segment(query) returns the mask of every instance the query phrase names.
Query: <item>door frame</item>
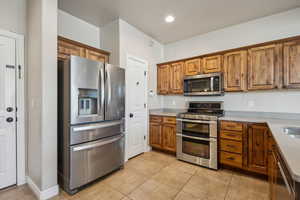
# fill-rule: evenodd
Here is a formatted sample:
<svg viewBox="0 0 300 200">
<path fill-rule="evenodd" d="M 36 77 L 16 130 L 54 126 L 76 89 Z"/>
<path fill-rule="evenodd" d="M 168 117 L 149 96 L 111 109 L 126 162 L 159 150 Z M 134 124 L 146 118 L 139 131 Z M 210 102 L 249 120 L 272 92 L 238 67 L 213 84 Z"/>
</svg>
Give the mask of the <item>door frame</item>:
<svg viewBox="0 0 300 200">
<path fill-rule="evenodd" d="M 16 43 L 16 48 L 15 46 L 16 54 L 16 105 L 18 109 L 16 115 L 18 120 L 16 122 L 16 144 L 17 150 L 16 148 L 17 156 L 16 154 L 17 168 L 16 174 L 18 179 L 16 181 L 18 186 L 26 183 L 26 172 L 25 174 L 26 166 L 26 141 L 25 119 L 26 121 L 25 112 L 25 68 L 25 63 L 24 50 L 25 46 L 24 41 L 24 37 L 25 36 L 1 29 L 0 30 L 0 36 L 14 39 Z M 20 65 L 20 70 L 19 68 Z"/>
<path fill-rule="evenodd" d="M 132 59 L 145 64 L 144 70 L 146 73 L 146 75 L 145 80 L 146 78 L 145 87 L 145 91 L 144 96 L 145 94 L 146 112 L 146 140 L 144 140 L 144 152 L 149 151 L 150 151 L 150 146 L 146 144 L 148 144 L 149 136 L 148 132 L 149 128 L 149 124 L 147 122 L 149 121 L 148 117 L 149 119 L 148 99 L 148 95 L 147 97 L 148 91 L 148 69 L 149 65 L 147 61 L 135 56 L 128 54 L 127 53 L 126 60 L 126 68 L 129 68 L 129 60 Z M 125 95 L 126 96 L 125 105 L 125 130 L 126 134 L 125 157 L 125 161 L 128 161 L 129 157 L 128 146 L 128 128 L 129 114 L 128 110 L 129 106 L 128 97 L 129 96 Z M 127 70 L 125 70 L 126 76 L 125 74 L 126 86 L 127 84 Z M 127 95 L 128 93 L 128 87 L 126 87 L 126 93 Z"/>
</svg>

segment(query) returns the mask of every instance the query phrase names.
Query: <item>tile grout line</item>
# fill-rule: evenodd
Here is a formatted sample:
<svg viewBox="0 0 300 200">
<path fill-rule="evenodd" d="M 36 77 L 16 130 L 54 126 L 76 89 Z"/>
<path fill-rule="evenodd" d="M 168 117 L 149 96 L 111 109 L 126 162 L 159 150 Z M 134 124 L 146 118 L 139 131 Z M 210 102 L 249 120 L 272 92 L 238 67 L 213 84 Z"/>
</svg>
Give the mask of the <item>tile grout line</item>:
<svg viewBox="0 0 300 200">
<path fill-rule="evenodd" d="M 173 162 L 169 163 L 165 166 L 163 167 L 158 171 L 152 175 L 144 181 L 142 181 L 144 182 L 134 188 L 128 195 L 124 194 L 121 192 L 119 193 L 123 194 L 123 195 L 131 200 L 133 199 L 128 196 L 134 192 L 134 191 L 140 187 L 145 183 L 148 181 L 163 170 L 164 169 L 171 165 L 172 163 Z M 141 158 L 141 159 L 146 160 L 148 159 Z M 150 161 L 153 162 L 155 161 Z"/>
<path fill-rule="evenodd" d="M 196 170 L 192 175 L 186 182 L 182 187 L 176 194 L 173 199 L 175 199 L 179 193 L 183 191 L 183 189 L 186 185 L 192 178 L 192 177 L 196 175 Z"/>
<path fill-rule="evenodd" d="M 233 172 L 230 179 L 230 180 L 227 187 L 225 197 L 224 195 L 224 200 L 226 200 L 230 187 L 233 177 Z"/>
</svg>

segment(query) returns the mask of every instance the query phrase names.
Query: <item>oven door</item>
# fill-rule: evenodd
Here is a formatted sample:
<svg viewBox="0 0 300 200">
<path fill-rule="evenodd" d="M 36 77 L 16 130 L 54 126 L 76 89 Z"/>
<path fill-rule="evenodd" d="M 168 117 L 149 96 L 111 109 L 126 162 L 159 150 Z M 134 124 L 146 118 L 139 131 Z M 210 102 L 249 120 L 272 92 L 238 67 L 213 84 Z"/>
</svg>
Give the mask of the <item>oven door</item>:
<svg viewBox="0 0 300 200">
<path fill-rule="evenodd" d="M 217 160 L 217 139 L 215 138 L 204 138 L 189 136 L 181 134 L 177 134 L 177 158 L 181 160 L 182 160 L 196 164 L 214 169 L 218 169 Z"/>
<path fill-rule="evenodd" d="M 181 119 L 177 119 L 177 133 L 184 135 L 195 137 L 208 138 L 212 137 L 216 138 L 217 136 L 217 121 L 211 121 L 197 120 Z"/>
</svg>

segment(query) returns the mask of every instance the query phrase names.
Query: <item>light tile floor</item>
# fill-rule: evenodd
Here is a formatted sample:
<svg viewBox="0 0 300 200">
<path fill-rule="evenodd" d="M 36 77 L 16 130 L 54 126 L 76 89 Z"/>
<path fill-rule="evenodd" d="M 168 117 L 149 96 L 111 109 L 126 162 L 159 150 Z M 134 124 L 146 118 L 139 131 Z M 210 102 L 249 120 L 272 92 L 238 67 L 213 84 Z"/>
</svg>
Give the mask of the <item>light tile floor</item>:
<svg viewBox="0 0 300 200">
<path fill-rule="evenodd" d="M 172 200 L 170 199 L 179 200 L 268 200 L 268 183 L 264 180 L 259 179 L 227 170 L 221 170 L 215 171 L 176 160 L 177 159 L 173 156 L 153 151 L 145 153 L 130 160 L 126 163 L 124 168 L 93 184 L 75 195 L 71 196 L 61 191 L 59 196 L 52 198 L 52 200 Z M 0 200 L 34 200 L 36 199 L 26 184 L 25 186 L 14 188 L 0 192 Z"/>
</svg>

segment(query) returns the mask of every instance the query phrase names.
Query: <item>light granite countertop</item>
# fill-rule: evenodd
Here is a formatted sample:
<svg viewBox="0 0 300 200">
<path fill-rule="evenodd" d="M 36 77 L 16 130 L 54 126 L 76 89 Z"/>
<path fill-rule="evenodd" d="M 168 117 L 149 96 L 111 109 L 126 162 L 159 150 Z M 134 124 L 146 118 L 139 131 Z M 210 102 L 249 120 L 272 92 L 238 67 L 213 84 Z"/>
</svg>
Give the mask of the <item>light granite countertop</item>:
<svg viewBox="0 0 300 200">
<path fill-rule="evenodd" d="M 289 127 L 300 127 L 300 114 L 278 113 L 270 113 L 248 112 L 226 112 L 224 117 L 221 117 L 220 120 L 236 121 L 243 122 L 266 123 L 269 127 L 278 146 L 280 151 L 283 156 L 292 175 L 295 181 L 300 182 L 300 155 L 299 157 L 300 149 L 300 139 L 296 138 L 292 138 L 292 137 L 284 133 L 284 128 Z"/>
<path fill-rule="evenodd" d="M 165 108 L 163 109 L 153 109 L 149 111 L 149 114 L 152 115 L 167 116 L 176 117 L 177 115 L 178 114 L 184 112 L 186 112 L 186 109 L 173 109 Z"/>
</svg>

